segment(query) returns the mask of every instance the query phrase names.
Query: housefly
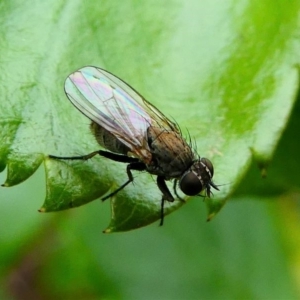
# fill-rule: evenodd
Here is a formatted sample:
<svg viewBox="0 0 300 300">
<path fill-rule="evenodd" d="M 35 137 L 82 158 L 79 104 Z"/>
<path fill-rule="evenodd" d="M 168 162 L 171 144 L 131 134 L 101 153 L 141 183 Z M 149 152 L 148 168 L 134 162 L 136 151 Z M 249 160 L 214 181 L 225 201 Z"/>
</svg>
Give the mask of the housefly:
<svg viewBox="0 0 300 300">
<path fill-rule="evenodd" d="M 192 196 L 198 195 L 204 190 L 209 198 L 212 193 L 210 188 L 219 189 L 212 181 L 214 170 L 210 160 L 199 156 L 192 148 L 191 142 L 187 142 L 183 137 L 180 129 L 177 124 L 171 121 L 153 105 L 146 100 L 134 89 L 122 80 L 105 70 L 96 67 L 88 66 L 75 71 L 67 78 L 65 84 L 65 93 L 73 105 L 82 113 L 92 121 L 90 128 L 98 143 L 109 151 L 99 150 L 83 156 L 67 157 L 59 157 L 50 155 L 51 158 L 58 159 L 86 160 L 98 155 L 118 162 L 127 163 L 127 172 L 128 180 L 114 191 L 101 200 L 105 200 L 116 194 L 133 181 L 132 170 L 145 171 L 156 176 L 157 185 L 162 194 L 161 207 L 161 218 L 160 225 L 163 225 L 164 213 L 164 201 L 174 202 L 174 198 L 167 185 L 165 180 L 174 180 L 173 189 L 177 198 L 181 199 L 177 192 L 178 186 L 185 195 Z"/>
</svg>

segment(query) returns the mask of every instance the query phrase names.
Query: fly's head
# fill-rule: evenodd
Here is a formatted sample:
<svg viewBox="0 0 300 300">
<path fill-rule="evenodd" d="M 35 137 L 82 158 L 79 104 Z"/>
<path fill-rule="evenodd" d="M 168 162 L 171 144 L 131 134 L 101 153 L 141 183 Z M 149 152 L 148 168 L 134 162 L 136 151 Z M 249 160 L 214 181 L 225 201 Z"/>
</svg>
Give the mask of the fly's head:
<svg viewBox="0 0 300 300">
<path fill-rule="evenodd" d="M 182 176 L 179 182 L 179 186 L 183 193 L 189 196 L 194 196 L 199 194 L 202 190 L 206 190 L 206 194 L 209 198 L 212 195 L 211 188 L 212 187 L 217 190 L 219 190 L 217 186 L 213 183 L 212 178 L 213 178 L 214 170 L 213 166 L 210 160 L 206 158 L 201 158 L 201 159 L 194 161 L 192 165 Z"/>
</svg>

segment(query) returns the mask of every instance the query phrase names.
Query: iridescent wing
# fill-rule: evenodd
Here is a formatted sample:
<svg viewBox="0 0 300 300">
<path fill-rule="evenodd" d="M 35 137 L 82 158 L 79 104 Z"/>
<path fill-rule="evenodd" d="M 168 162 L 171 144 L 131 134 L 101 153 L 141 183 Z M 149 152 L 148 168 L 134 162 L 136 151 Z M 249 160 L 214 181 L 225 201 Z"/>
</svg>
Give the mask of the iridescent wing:
<svg viewBox="0 0 300 300">
<path fill-rule="evenodd" d="M 165 129 L 180 132 L 176 124 L 167 119 L 159 110 L 148 102 L 137 92 L 131 87 L 123 81 L 105 70 L 98 68 L 89 66 L 84 67 L 73 73 L 66 79 L 65 86 L 66 95 L 76 108 L 90 119 L 104 128 L 111 133 L 135 153 L 140 153 L 139 149 L 150 150 L 147 141 L 147 130 L 149 126 L 158 126 Z"/>
</svg>

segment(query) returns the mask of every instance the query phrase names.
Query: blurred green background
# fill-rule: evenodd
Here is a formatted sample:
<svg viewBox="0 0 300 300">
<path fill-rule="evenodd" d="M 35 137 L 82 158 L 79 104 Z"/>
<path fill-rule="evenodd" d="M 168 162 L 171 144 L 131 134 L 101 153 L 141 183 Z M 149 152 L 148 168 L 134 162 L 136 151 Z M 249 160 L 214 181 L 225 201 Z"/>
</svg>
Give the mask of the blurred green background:
<svg viewBox="0 0 300 300">
<path fill-rule="evenodd" d="M 234 156 L 239 154 L 239 148 L 216 157 L 215 169 L 220 175 L 217 182 L 226 184 L 223 189 L 237 188 L 219 214 L 210 222 L 206 222 L 207 213 L 202 198 L 196 198 L 166 218 L 166 225 L 160 228 L 157 223 L 141 229 L 123 233 L 102 234 L 110 219 L 110 204 L 98 200 L 72 210 L 46 214 L 38 213 L 46 194 L 45 170 L 43 163 L 32 176 L 20 185 L 0 189 L 0 299 L 300 299 L 300 209 L 299 205 L 300 101 L 299 97 L 267 171 L 267 177 L 262 179 L 256 162 L 234 165 Z M 147 99 L 153 99 L 168 111 L 167 100 L 175 98 L 173 106 L 179 123 L 197 132 L 197 127 L 202 126 L 197 114 L 207 114 L 210 109 L 209 102 L 203 102 L 205 112 L 190 112 L 192 121 L 183 114 L 177 100 L 193 103 L 193 99 L 186 99 L 184 86 L 198 84 L 185 79 L 186 72 L 201 69 L 199 88 L 205 84 L 218 87 L 217 76 L 210 73 L 208 84 L 205 72 L 219 55 L 214 46 L 225 45 L 247 40 L 256 23 L 269 33 L 276 30 L 276 39 L 282 41 L 293 40 L 290 44 L 299 44 L 299 1 L 277 1 L 274 9 L 274 1 L 206 1 L 202 2 L 161 1 L 98 1 L 87 4 L 54 0 L 44 3 L 33 1 L 22 1 L 0 2 L 2 18 L 1 34 L 4 38 L 0 63 L 7 71 L 1 75 L 3 101 L 10 104 L 13 112 L 16 105 L 15 99 L 22 98 L 25 90 L 40 85 L 44 91 L 37 94 L 31 92 L 30 97 L 63 99 L 63 82 L 65 75 L 87 63 L 106 67 L 124 74 L 138 85 Z M 60 132 L 54 128 L 44 139 L 51 145 L 53 139 L 66 144 L 61 146 L 80 152 L 81 147 L 86 148 L 88 138 L 81 142 L 76 135 L 68 140 L 54 134 Z M 14 145 L 14 151 L 24 152 L 25 139 L 29 151 L 36 152 L 33 126 L 22 143 Z M 247 62 L 249 67 L 261 60 L 261 53 L 267 53 L 259 44 Z M 255 23 L 247 25 L 247 33 L 226 27 L 238 28 L 245 15 Z M 234 91 L 244 84 L 237 65 L 237 76 L 232 84 Z M 188 42 L 198 38 L 194 57 L 189 57 Z M 44 142 L 41 153 L 52 153 L 57 148 Z M 7 145 L 7 141 L 19 136 L 4 135 L 2 126 L 1 145 Z M 150 82 L 161 74 L 170 74 L 169 78 L 160 78 L 154 89 Z M 33 106 L 26 110 L 42 112 L 44 103 L 39 106 Z M 293 46 L 285 54 L 290 58 L 299 47 Z M 173 64 L 180 65 L 181 73 L 173 74 Z M 153 40 L 142 33 L 151 27 Z M 287 95 L 287 106 L 291 105 L 290 95 L 297 91 L 289 91 Z M 166 50 L 164 40 L 172 40 L 171 46 Z M 206 141 L 213 138 L 213 124 Z M 159 103 L 163 93 L 167 96 L 165 103 Z M 9 162 L 5 148 L 0 154 Z M 238 96 L 248 95 L 249 91 L 241 90 Z M 224 48 L 223 58 L 232 53 Z M 4 170 L 0 181 L 5 183 L 6 175 Z M 257 80 L 257 88 L 263 90 L 264 86 Z M 219 72 L 218 60 L 215 64 L 215 73 Z M 237 146 L 243 136 L 236 136 Z M 70 115 L 61 116 L 67 122 Z M 270 141 L 273 148 L 277 141 Z M 162 21 L 158 25 L 155 16 Z M 289 22 L 298 26 L 286 26 Z M 66 100 L 64 108 L 70 108 Z M 269 67 L 277 69 L 275 64 Z M 164 68 L 168 71 L 159 73 Z"/>
</svg>

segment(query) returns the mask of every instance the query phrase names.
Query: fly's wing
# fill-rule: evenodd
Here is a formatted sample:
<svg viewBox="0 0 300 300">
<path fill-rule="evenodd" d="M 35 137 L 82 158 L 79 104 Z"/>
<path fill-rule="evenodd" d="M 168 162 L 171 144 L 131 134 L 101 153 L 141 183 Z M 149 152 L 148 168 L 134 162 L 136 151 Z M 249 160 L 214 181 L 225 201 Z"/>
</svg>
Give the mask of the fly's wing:
<svg viewBox="0 0 300 300">
<path fill-rule="evenodd" d="M 150 125 L 154 125 L 162 127 L 168 130 L 177 130 L 177 126 L 166 118 L 161 112 L 148 102 L 130 86 L 120 79 L 108 72 L 99 68 L 88 66 L 81 69 L 73 73 L 66 79 L 65 86 L 66 95 L 79 111 L 111 133 L 118 139 L 128 147 L 131 151 L 139 156 L 145 156 L 146 159 L 147 154 L 142 154 L 138 149 L 150 150 L 147 141 L 147 130 Z"/>
</svg>

